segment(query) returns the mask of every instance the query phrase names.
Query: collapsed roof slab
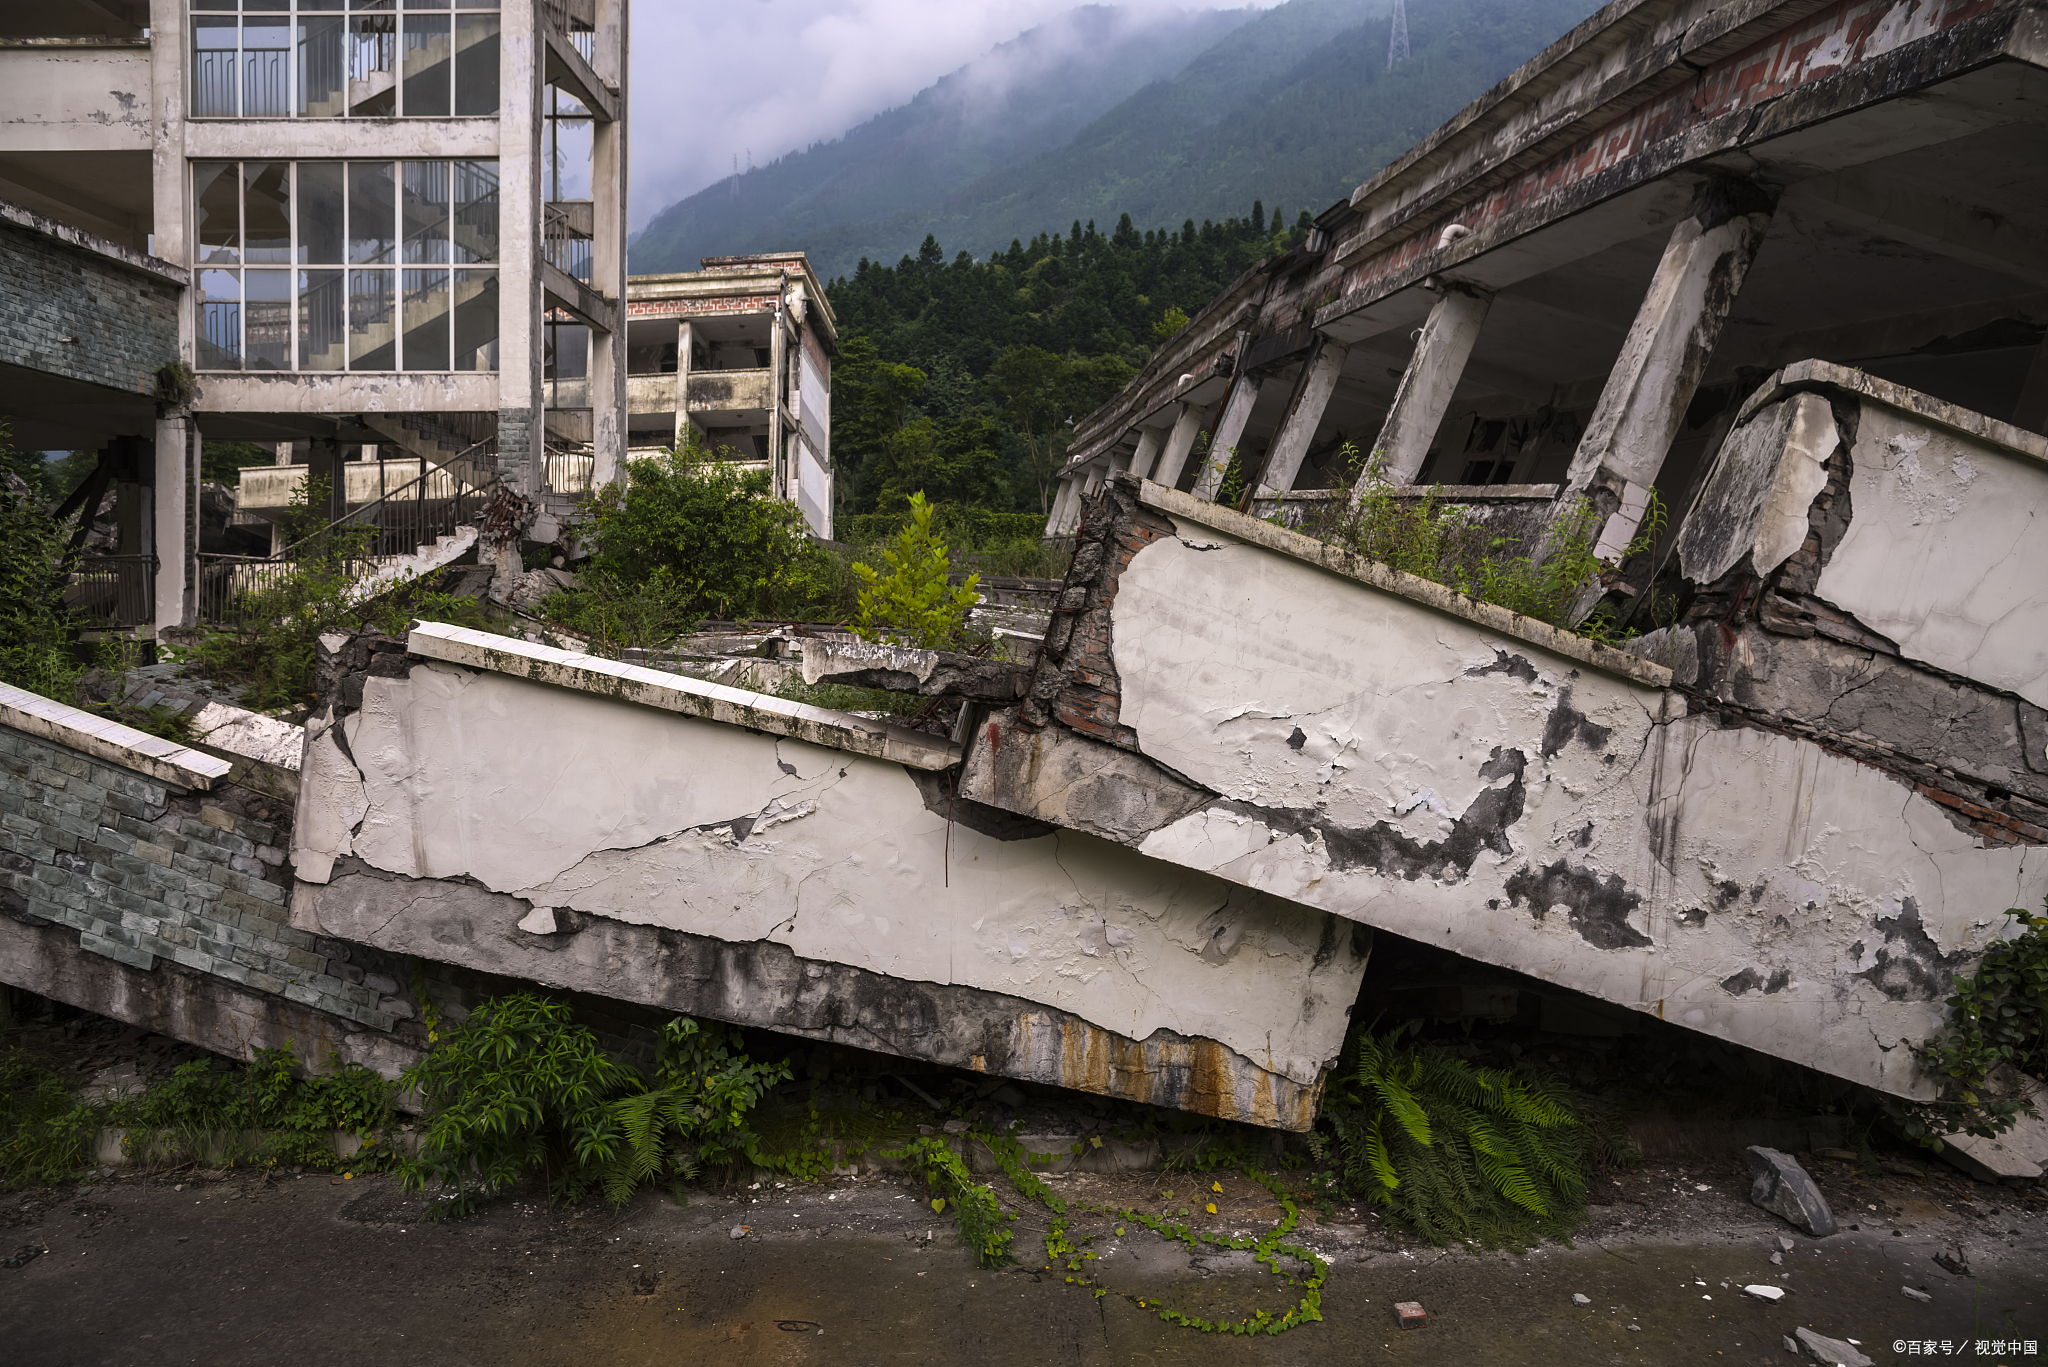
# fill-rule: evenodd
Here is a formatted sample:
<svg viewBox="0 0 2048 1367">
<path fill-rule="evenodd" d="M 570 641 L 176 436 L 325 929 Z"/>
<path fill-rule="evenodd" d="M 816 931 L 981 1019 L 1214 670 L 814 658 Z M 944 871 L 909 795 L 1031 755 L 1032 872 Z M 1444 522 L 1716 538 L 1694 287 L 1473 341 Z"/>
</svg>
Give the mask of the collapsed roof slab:
<svg viewBox="0 0 2048 1367">
<path fill-rule="evenodd" d="M 1096 839 L 955 800 L 943 769 L 958 753 L 942 739 L 721 686 L 428 623 L 413 632 L 403 674 L 343 668 L 309 732 L 293 851 L 295 924 L 307 932 L 609 997 L 901 1055 L 1297 1131 L 1313 1124 L 1326 1071 L 1336 1062 L 1371 941 L 1364 927 Z"/>
<path fill-rule="evenodd" d="M 1934 1095 L 1912 1049 L 1938 1028 L 1949 984 L 2000 930 L 2000 911 L 2048 895 L 2047 831 L 1984 808 L 1987 790 L 1929 787 L 1932 771 L 1871 763 L 1882 748 L 1829 735 L 1823 690 L 1793 719 L 1724 714 L 1677 689 L 1658 658 L 1625 654 L 1192 496 L 1122 476 L 1088 505 L 1072 570 L 1025 703 L 993 712 L 971 732 L 959 791 L 977 802 L 1119 843 L 1149 856 L 1476 958 L 1904 1097 Z M 1886 594 L 1910 607 L 1945 670 L 1970 649 L 1943 626 L 1945 612 L 1976 623 L 2028 586 L 2026 564 L 1987 565 L 1942 591 L 1943 537 L 1968 543 L 1985 517 L 2011 518 L 2016 488 L 2044 472 L 2012 447 L 1995 490 L 1922 538 Z M 1876 534 L 1911 516 L 1909 480 L 1891 474 L 1887 499 L 1857 486 L 1853 516 Z M 2017 662 L 1973 685 L 1994 705 L 2041 653 L 2004 633 L 1998 645 Z M 1917 397 L 1893 402 L 1888 450 L 1912 446 Z M 1761 499 L 1775 477 L 1766 467 L 1743 486 Z M 1858 449 L 1858 471 L 1883 461 Z"/>
</svg>

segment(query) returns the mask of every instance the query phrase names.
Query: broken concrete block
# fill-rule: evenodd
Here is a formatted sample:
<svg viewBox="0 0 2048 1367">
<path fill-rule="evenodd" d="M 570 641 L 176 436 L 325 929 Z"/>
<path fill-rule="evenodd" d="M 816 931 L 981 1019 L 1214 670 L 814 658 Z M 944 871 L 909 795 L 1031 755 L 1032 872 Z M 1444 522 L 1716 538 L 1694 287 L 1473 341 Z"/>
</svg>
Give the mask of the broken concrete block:
<svg viewBox="0 0 2048 1367">
<path fill-rule="evenodd" d="M 1583 1307 L 1591 1304 L 1590 1298 L 1581 1293 L 1573 1293 L 1572 1300 L 1575 1305 Z"/>
<path fill-rule="evenodd" d="M 1769 1302 L 1775 1302 L 1782 1299 L 1787 1294 L 1784 1288 L 1767 1284 L 1753 1284 L 1742 1287 L 1744 1293 Z"/>
<path fill-rule="evenodd" d="M 1923 1303 L 1930 1303 L 1933 1299 L 1930 1293 L 1910 1286 L 1901 1286 L 1902 1293 L 1910 1299 Z"/>
<path fill-rule="evenodd" d="M 2027 1076 L 2004 1070 L 1994 1080 L 2010 1091 L 2022 1091 L 2033 1107 L 2032 1113 L 2022 1112 L 2009 1130 L 1993 1139 L 1964 1134 L 1944 1135 L 1941 1156 L 1966 1174 L 1980 1181 L 2039 1180 L 2048 1169 L 2048 1087 Z"/>
<path fill-rule="evenodd" d="M 1824 1198 L 1808 1174 L 1789 1156 L 1777 1150 L 1751 1145 L 1744 1152 L 1754 1178 L 1750 1194 L 1752 1203 L 1785 1219 L 1791 1224 L 1816 1237 L 1825 1237 L 1838 1231 L 1838 1226 Z"/>
<path fill-rule="evenodd" d="M 1836 1367 L 1876 1367 L 1873 1360 L 1848 1343 L 1819 1334 L 1808 1328 L 1800 1327 L 1795 1330 L 1795 1336 L 1816 1361 Z"/>
<path fill-rule="evenodd" d="M 1398 1324 L 1401 1329 L 1406 1330 L 1423 1327 L 1427 1321 L 1427 1314 L 1421 1304 L 1416 1302 L 1401 1302 L 1394 1305 Z"/>
</svg>

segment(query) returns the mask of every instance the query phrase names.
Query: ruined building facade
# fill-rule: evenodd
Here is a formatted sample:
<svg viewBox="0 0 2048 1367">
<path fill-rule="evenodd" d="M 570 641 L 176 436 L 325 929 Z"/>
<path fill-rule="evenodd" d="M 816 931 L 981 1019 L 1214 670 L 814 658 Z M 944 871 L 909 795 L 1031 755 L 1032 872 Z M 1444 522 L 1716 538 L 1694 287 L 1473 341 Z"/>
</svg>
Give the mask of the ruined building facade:
<svg viewBox="0 0 2048 1367">
<path fill-rule="evenodd" d="M 110 451 L 125 511 L 123 549 L 148 582 L 146 626 L 189 623 L 197 612 L 197 463 L 202 438 L 310 443 L 316 472 L 372 442 L 540 501 L 548 487 L 544 315 L 573 319 L 590 335 L 583 417 L 585 480 L 610 478 L 626 444 L 624 343 L 626 0 L 457 0 L 435 7 L 327 0 L 239 7 L 230 0 L 54 0 L 0 17 L 0 222 L 6 268 L 0 410 L 13 418 L 18 446 Z"/>
</svg>

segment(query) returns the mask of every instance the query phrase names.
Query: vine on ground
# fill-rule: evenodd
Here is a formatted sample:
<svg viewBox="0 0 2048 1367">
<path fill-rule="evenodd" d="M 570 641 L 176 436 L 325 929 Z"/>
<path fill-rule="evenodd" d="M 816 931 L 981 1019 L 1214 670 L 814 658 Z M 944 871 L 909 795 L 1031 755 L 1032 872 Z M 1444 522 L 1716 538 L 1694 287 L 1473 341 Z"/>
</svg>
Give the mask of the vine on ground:
<svg viewBox="0 0 2048 1367">
<path fill-rule="evenodd" d="M 1284 1209 L 1283 1220 L 1257 1238 L 1191 1230 L 1186 1225 L 1131 1208 L 1074 1203 L 1084 1213 L 1123 1220 L 1199 1252 L 1204 1245 L 1221 1250 L 1247 1250 L 1279 1280 L 1302 1291 L 1297 1303 L 1280 1313 L 1260 1309 L 1235 1321 L 1212 1321 L 1158 1305 L 1155 1299 L 1115 1290 L 1099 1282 L 1089 1270 L 1097 1255 L 1086 1247 L 1096 1236 L 1072 1237 L 1068 1202 L 1029 1169 L 1029 1162 L 1057 1156 L 1028 1154 L 1012 1132 L 971 1131 L 969 1137 L 985 1146 L 1018 1192 L 1051 1211 L 1052 1222 L 1044 1238 L 1045 1270 L 1063 1270 L 1065 1283 L 1089 1290 L 1098 1300 L 1113 1294 L 1169 1323 L 1201 1331 L 1239 1335 L 1276 1334 L 1320 1318 L 1320 1293 L 1329 1265 L 1311 1249 L 1285 1242 L 1298 1223 L 1299 1210 L 1288 1190 L 1274 1178 L 1248 1166 L 1241 1171 L 1271 1192 Z M 988 1184 L 975 1184 L 964 1162 L 946 1139 L 934 1136 L 918 1140 L 889 1156 L 910 1156 L 923 1167 L 928 1182 L 951 1193 L 932 1202 L 936 1213 L 951 1208 L 982 1267 L 993 1268 L 1009 1262 L 1012 1233 L 1000 1222 L 1017 1219 L 1017 1212 L 1004 1209 Z M 1281 1266 L 1284 1257 L 1307 1269 L 1299 1277 Z"/>
</svg>

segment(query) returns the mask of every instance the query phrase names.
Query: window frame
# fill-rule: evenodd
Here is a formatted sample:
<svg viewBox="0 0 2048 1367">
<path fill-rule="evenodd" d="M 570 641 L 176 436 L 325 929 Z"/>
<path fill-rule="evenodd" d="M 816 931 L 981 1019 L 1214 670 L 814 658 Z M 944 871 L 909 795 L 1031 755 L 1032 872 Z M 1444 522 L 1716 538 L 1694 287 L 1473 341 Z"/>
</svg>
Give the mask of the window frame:
<svg viewBox="0 0 2048 1367">
<path fill-rule="evenodd" d="M 190 263 L 196 286 L 207 276 L 233 280 L 233 298 L 209 301 L 196 289 L 195 367 L 205 373 L 436 375 L 497 373 L 505 318 L 497 282 L 503 265 L 501 236 L 487 261 L 474 260 L 457 245 L 461 204 L 485 204 L 485 198 L 457 201 L 458 187 L 477 188 L 484 167 L 497 186 L 497 158 L 364 158 L 194 159 L 188 162 Z M 286 167 L 288 246 L 283 259 L 252 262 L 247 236 L 250 167 L 260 165 Z M 301 169 L 316 166 L 341 167 L 342 221 L 336 238 L 339 260 L 311 260 L 302 223 Z M 392 249 L 367 260 L 354 260 L 357 167 L 382 167 L 391 178 L 390 221 L 382 230 Z M 268 271 L 288 278 L 281 302 L 273 290 L 259 292 L 258 304 L 282 305 L 283 333 L 288 339 L 284 365 L 252 366 L 250 348 L 251 274 Z M 416 164 L 440 168 L 425 179 L 446 189 L 436 238 L 423 239 L 431 250 L 409 261 L 405 237 L 407 168 Z M 200 176 L 236 187 L 234 260 L 210 260 L 200 241 Z M 371 272 L 383 277 L 381 321 L 392 325 L 391 341 L 368 351 L 371 356 L 389 349 L 389 365 L 362 366 L 356 349 L 366 341 L 353 331 L 354 300 Z M 407 273 L 420 277 L 418 294 L 438 293 L 444 301 L 438 340 L 423 337 L 418 344 L 438 363 L 430 368 L 407 364 Z M 313 313 L 306 301 L 329 281 L 338 287 L 337 339 L 341 352 L 338 364 L 318 368 L 307 365 Z M 456 348 L 464 329 L 476 329 L 480 298 L 494 299 L 491 338 L 465 353 Z M 216 302 L 232 322 L 208 324 Z M 274 335 L 277 313 L 270 314 L 264 332 Z M 233 364 L 208 364 L 221 355 Z M 476 363 L 486 351 L 489 364 Z"/>
<path fill-rule="evenodd" d="M 188 34 L 186 46 L 188 117 L 196 120 L 437 118 L 494 119 L 501 117 L 503 102 L 502 82 L 495 70 L 490 83 L 498 98 L 489 113 L 461 113 L 460 43 L 464 21 L 495 17 L 500 21 L 494 40 L 503 41 L 501 0 L 443 0 L 437 5 L 418 0 L 281 0 L 275 10 L 245 11 L 238 0 L 187 0 Z M 349 92 L 350 47 L 355 31 L 349 26 L 359 15 L 391 18 L 391 113 L 362 114 L 351 111 Z M 337 19 L 342 25 L 341 109 L 339 113 L 305 113 L 302 75 L 304 22 Z M 422 31 L 447 39 L 446 77 L 436 111 L 412 115 L 406 111 L 405 76 L 406 38 L 413 18 L 422 21 Z M 285 34 L 284 48 L 260 47 L 253 52 L 281 54 L 282 113 L 247 113 L 250 52 L 245 34 L 252 22 L 267 28 L 281 26 Z M 231 55 L 233 113 L 200 112 L 201 51 Z M 233 47 L 200 48 L 198 41 L 201 20 L 230 21 L 236 38 Z M 214 22 L 207 27 L 225 29 L 230 23 Z"/>
</svg>

